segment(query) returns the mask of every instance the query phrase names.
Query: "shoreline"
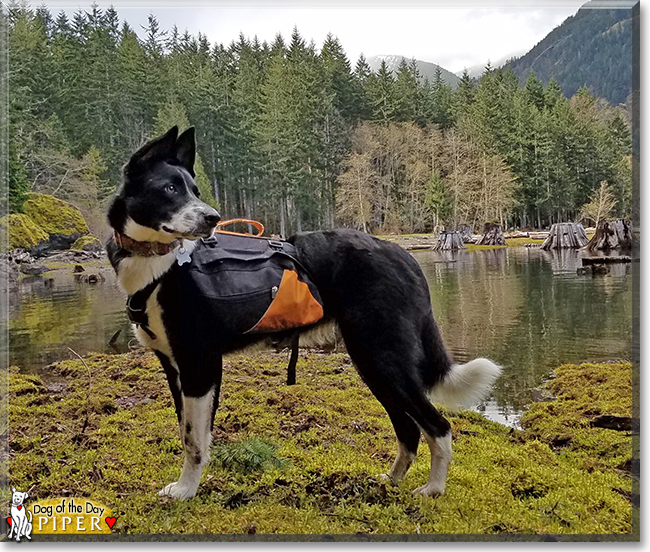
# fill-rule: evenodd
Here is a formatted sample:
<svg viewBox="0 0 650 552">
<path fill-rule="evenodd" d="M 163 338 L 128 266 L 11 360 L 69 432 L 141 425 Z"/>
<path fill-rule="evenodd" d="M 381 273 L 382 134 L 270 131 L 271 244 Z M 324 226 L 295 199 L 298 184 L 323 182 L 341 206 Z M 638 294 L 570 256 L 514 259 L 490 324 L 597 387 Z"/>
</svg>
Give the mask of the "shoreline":
<svg viewBox="0 0 650 552">
<path fill-rule="evenodd" d="M 632 536 L 632 503 L 639 501 L 634 489 L 631 432 L 591 427 L 592 420 L 603 415 L 629 417 L 631 413 L 631 365 L 619 362 L 560 366 L 546 386 L 545 400 L 531 404 L 522 417 L 522 430 L 505 427 L 471 411 L 445 412 L 452 425 L 454 453 L 445 495 L 435 499 L 410 495 L 428 475 L 428 452 L 423 444 L 413 467 L 399 487 L 378 482 L 373 476 L 386 471 L 395 456 L 395 437 L 387 415 L 358 377 L 346 354 L 308 352 L 300 355 L 297 385 L 286 387 L 286 354 L 262 353 L 251 356 L 233 355 L 225 359 L 221 403 L 215 419 L 213 454 L 196 498 L 181 503 L 157 496 L 156 491 L 179 476 L 182 450 L 170 394 L 164 376 L 152 353 L 142 350 L 118 355 L 86 355 L 84 364 L 78 360 L 61 361 L 44 368 L 45 377 L 10 370 L 8 395 L 10 428 L 8 465 L 11 486 L 33 488 L 33 500 L 63 496 L 85 496 L 108 505 L 117 519 L 114 533 L 261 533 L 508 534 L 616 534 Z M 270 457 L 248 473 L 235 459 L 256 443 L 262 443 Z"/>
</svg>

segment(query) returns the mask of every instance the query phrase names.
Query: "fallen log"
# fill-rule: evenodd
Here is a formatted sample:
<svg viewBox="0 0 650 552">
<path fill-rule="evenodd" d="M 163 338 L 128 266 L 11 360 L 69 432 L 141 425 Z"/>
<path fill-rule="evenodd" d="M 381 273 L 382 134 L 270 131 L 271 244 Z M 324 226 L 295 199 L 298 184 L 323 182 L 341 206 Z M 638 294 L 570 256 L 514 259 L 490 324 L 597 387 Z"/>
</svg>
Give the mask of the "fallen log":
<svg viewBox="0 0 650 552">
<path fill-rule="evenodd" d="M 580 248 L 587 244 L 589 240 L 585 232 L 583 225 L 579 223 L 554 223 L 551 228 L 548 236 L 541 246 L 542 250 L 559 249 L 565 249 Z"/>
<path fill-rule="evenodd" d="M 582 258 L 582 266 L 601 264 L 624 263 L 631 263 L 632 259 L 627 256 L 616 256 L 612 257 L 586 257 Z"/>
</svg>

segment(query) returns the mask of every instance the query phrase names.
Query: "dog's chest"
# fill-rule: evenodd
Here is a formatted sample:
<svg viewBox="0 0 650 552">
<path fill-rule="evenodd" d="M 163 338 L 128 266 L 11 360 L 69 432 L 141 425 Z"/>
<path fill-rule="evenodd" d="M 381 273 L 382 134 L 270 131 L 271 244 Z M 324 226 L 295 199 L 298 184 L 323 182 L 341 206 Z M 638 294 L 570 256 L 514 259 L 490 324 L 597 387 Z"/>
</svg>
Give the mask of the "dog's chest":
<svg viewBox="0 0 650 552">
<path fill-rule="evenodd" d="M 146 347 L 159 351 L 171 359 L 173 357 L 166 330 L 163 322 L 162 309 L 158 300 L 158 292 L 161 287 L 157 287 L 146 302 L 147 327 L 147 331 L 140 326 L 136 326 L 135 334 L 141 344 Z"/>
<path fill-rule="evenodd" d="M 25 509 L 24 505 L 18 505 L 20 506 L 12 505 L 11 508 L 11 512 L 12 518 L 19 519 L 26 516 Z"/>
</svg>

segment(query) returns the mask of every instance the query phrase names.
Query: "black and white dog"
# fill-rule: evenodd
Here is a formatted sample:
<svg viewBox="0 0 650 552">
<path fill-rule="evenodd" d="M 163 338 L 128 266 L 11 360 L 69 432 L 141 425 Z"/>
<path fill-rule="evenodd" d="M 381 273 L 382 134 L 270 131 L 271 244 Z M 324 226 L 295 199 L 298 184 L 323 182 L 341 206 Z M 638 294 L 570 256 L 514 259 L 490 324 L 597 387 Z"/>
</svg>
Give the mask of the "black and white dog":
<svg viewBox="0 0 650 552">
<path fill-rule="evenodd" d="M 325 315 L 322 324 L 337 323 L 349 354 L 362 378 L 387 411 L 399 441 L 396 459 L 385 477 L 395 482 L 402 480 L 415 457 L 422 432 L 431 452 L 431 471 L 427 483 L 415 491 L 428 496 L 443 494 L 452 451 L 450 424 L 431 403 L 439 401 L 452 406 L 470 406 L 488 393 L 501 368 L 486 359 L 477 359 L 463 365 L 453 364 L 446 350 L 432 313 L 427 281 L 415 260 L 401 247 L 356 231 L 344 229 L 298 234 L 288 239 L 296 248 L 300 262 L 310 274 L 322 297 Z M 209 454 L 213 419 L 218 403 L 222 369 L 222 355 L 266 338 L 262 335 L 246 335 L 239 340 L 215 341 L 197 369 L 181 336 L 182 289 L 178 289 L 178 256 L 191 254 L 196 239 L 211 236 L 221 216 L 201 200 L 194 179 L 195 142 L 192 127 L 179 136 L 177 126 L 162 136 L 147 143 L 133 155 L 124 168 L 124 181 L 110 205 L 108 218 L 115 235 L 106 245 L 121 288 L 130 296 L 147 288 L 146 299 L 139 309 L 148 322 L 135 330 L 141 343 L 155 351 L 166 374 L 174 400 L 184 451 L 184 463 L 179 480 L 166 486 L 159 494 L 183 499 L 195 496 Z M 212 325 L 211 319 L 201 322 Z"/>
</svg>

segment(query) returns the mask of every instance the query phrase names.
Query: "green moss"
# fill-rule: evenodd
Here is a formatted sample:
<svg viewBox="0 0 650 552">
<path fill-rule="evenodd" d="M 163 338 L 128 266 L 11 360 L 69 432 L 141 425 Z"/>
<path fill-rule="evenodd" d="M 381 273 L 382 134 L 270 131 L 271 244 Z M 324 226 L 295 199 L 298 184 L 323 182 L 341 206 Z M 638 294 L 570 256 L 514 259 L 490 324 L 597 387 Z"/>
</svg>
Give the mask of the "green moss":
<svg viewBox="0 0 650 552">
<path fill-rule="evenodd" d="M 554 371 L 556 376 L 544 386 L 557 396 L 557 400 L 534 403 L 522 417 L 522 424 L 526 429 L 529 436 L 549 444 L 568 455 L 579 456 L 586 454 L 592 455 L 584 465 L 592 469 L 617 468 L 631 457 L 631 440 L 628 433 L 591 427 L 590 421 L 600 415 L 631 416 L 631 363 L 621 363 L 566 365 L 561 366 Z"/>
<path fill-rule="evenodd" d="M 93 251 L 97 251 L 102 249 L 102 244 L 100 240 L 94 236 L 90 235 L 86 235 L 79 238 L 72 244 L 71 249 L 76 250 Z"/>
<path fill-rule="evenodd" d="M 526 430 L 514 430 L 486 420 L 479 413 L 464 411 L 450 416 L 455 451 L 444 496 L 433 499 L 411 494 L 428 479 L 429 453 L 423 441 L 412 469 L 399 486 L 385 484 L 374 476 L 387 471 L 396 453 L 395 436 L 386 413 L 362 382 L 345 354 L 302 353 L 297 367 L 298 385 L 286 386 L 286 354 L 226 357 L 220 407 L 215 418 L 213 460 L 206 469 L 197 496 L 184 502 L 159 497 L 156 492 L 179 476 L 183 456 L 172 400 L 162 371 L 152 353 L 138 351 L 124 355 L 89 355 L 86 359 L 91 375 L 79 360 L 63 361 L 44 369 L 42 378 L 13 372 L 9 374 L 10 431 L 9 481 L 18 488 L 31 488 L 34 499 L 62 496 L 74 488 L 109 506 L 119 521 L 115 531 L 127 533 L 299 533 L 487 534 L 518 533 L 593 534 L 631 533 L 630 476 L 614 466 L 614 458 L 630 457 L 623 440 L 615 453 L 606 452 L 609 430 L 587 428 L 585 405 L 590 402 L 611 413 L 626 413 L 626 401 L 615 396 L 631 395 L 624 373 L 629 367 L 606 364 L 579 369 L 562 367 L 550 385 L 558 400 L 534 405 L 526 416 Z M 557 448 L 548 437 L 559 427 L 591 432 L 573 449 Z M 256 455 L 255 470 L 241 468 Z"/>
<path fill-rule="evenodd" d="M 44 194 L 31 193 L 28 200 L 24 204 L 24 213 L 34 220 L 43 230 L 49 234 L 60 234 L 68 236 L 72 236 L 76 235 L 80 236 L 88 233 L 89 229 L 78 208 L 67 202 L 50 195 Z"/>
<path fill-rule="evenodd" d="M 29 249 L 48 239 L 48 234 L 26 214 L 10 214 L 0 218 L 0 246 L 10 251 L 16 248 L 24 248 Z"/>
</svg>

